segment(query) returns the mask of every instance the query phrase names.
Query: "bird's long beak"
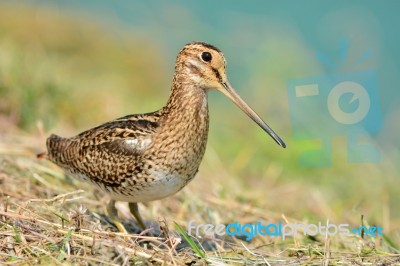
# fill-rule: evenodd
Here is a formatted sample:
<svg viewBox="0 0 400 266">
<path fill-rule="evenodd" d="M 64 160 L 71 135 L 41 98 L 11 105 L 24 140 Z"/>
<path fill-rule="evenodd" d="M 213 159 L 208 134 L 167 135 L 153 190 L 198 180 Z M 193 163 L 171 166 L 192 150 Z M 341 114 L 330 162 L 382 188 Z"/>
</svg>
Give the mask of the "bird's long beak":
<svg viewBox="0 0 400 266">
<path fill-rule="evenodd" d="M 222 83 L 223 88 L 225 89 L 219 90 L 223 93 L 231 100 L 245 113 L 255 122 L 266 132 L 278 143 L 281 147 L 286 148 L 286 144 L 284 142 L 254 111 L 246 104 L 236 92 L 233 88 L 228 81 Z"/>
</svg>

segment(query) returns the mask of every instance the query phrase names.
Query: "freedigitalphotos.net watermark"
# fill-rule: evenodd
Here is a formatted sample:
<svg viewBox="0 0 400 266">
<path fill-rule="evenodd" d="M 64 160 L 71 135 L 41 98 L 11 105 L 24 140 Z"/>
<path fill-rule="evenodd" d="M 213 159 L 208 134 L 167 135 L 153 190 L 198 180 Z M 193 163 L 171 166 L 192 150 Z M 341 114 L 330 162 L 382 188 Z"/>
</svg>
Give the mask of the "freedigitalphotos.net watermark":
<svg viewBox="0 0 400 266">
<path fill-rule="evenodd" d="M 221 224 L 214 225 L 212 224 L 196 224 L 192 219 L 188 224 L 188 234 L 197 237 L 213 237 L 216 235 L 221 236 L 225 235 L 234 236 L 244 236 L 247 242 L 256 236 L 268 236 L 281 237 L 283 241 L 288 237 L 292 237 L 296 234 L 301 234 L 311 236 L 321 235 L 322 236 L 333 236 L 337 235 L 341 236 L 358 235 L 364 234 L 366 236 L 383 236 L 383 228 L 379 226 L 362 226 L 351 228 L 349 224 L 341 224 L 337 225 L 329 223 L 324 225 L 320 222 L 317 224 L 309 224 L 305 225 L 301 223 L 287 224 L 283 224 L 282 222 L 265 224 L 259 221 L 259 222 L 252 224 L 247 223 L 242 225 L 238 222 L 231 223 L 227 225 Z"/>
</svg>

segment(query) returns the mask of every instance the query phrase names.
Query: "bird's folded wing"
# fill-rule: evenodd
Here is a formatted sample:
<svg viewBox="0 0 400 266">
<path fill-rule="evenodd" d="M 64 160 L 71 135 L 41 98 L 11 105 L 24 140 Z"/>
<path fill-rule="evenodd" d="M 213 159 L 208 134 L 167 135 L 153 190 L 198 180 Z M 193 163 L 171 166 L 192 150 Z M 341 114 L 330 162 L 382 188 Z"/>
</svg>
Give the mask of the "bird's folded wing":
<svg viewBox="0 0 400 266">
<path fill-rule="evenodd" d="M 63 165 L 71 163 L 75 167 L 91 161 L 103 162 L 102 164 L 126 160 L 120 157 L 138 156 L 143 153 L 152 143 L 152 136 L 156 131 L 159 126 L 158 122 L 148 120 L 143 117 L 131 116 L 127 116 L 101 125 L 92 129 L 83 132 L 75 137 L 68 139 L 64 139 L 66 142 L 62 151 L 63 155 Z"/>
</svg>

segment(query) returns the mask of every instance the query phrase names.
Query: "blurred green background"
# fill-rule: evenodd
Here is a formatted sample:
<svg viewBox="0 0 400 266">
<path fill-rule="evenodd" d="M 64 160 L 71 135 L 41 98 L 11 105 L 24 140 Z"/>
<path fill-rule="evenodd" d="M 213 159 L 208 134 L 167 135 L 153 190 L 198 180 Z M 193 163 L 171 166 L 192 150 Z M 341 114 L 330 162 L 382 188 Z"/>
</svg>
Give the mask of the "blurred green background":
<svg viewBox="0 0 400 266">
<path fill-rule="evenodd" d="M 211 118 L 209 143 L 199 176 L 193 185 L 209 184 L 207 177 L 221 196 L 236 190 L 238 199 L 253 202 L 268 211 L 281 212 L 300 219 L 308 216 L 318 221 L 328 218 L 337 222 L 356 221 L 362 213 L 372 223 L 378 224 L 395 239 L 400 239 L 400 188 L 399 184 L 400 112 L 399 70 L 400 66 L 399 1 L 208 1 L 145 1 L 89 1 L 0 1 L 0 128 L 3 132 L 15 127 L 37 135 L 36 123 L 43 122 L 46 132 L 69 136 L 109 120 L 129 114 L 154 111 L 164 105 L 169 94 L 176 55 L 183 45 L 194 40 L 208 42 L 220 48 L 227 58 L 229 79 L 239 93 L 272 127 L 288 144 L 287 150 L 281 149 L 235 106 L 220 94 L 213 92 L 209 95 Z M 360 68 L 374 68 L 377 73 L 379 99 L 383 125 L 381 131 L 372 137 L 381 151 L 382 160 L 376 164 L 349 164 L 346 160 L 346 139 L 339 136 L 333 143 L 334 162 L 332 167 L 321 169 L 302 168 L 297 160 L 305 147 L 292 138 L 286 83 L 290 79 L 324 74 L 329 70 L 315 58 L 318 51 L 335 61 L 340 61 L 339 41 L 345 39 L 349 41 L 348 60 L 353 62 L 366 50 L 372 50 L 374 54 Z"/>
</svg>

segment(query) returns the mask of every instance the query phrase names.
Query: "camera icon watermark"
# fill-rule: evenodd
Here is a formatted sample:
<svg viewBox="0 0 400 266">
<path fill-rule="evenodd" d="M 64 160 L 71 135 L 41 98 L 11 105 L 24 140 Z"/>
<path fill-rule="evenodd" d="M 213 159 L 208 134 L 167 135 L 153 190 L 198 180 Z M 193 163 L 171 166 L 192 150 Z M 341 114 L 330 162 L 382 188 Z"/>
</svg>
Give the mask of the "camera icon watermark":
<svg viewBox="0 0 400 266">
<path fill-rule="evenodd" d="M 364 69 L 364 70 L 344 72 L 333 72 L 318 76 L 290 79 L 287 83 L 287 89 L 293 137 L 297 141 L 315 141 L 319 144 L 317 148 L 305 145 L 300 156 L 300 165 L 304 167 L 332 167 L 333 159 L 332 155 L 333 147 L 333 138 L 341 136 L 347 137 L 347 162 L 352 163 L 376 163 L 380 161 L 380 150 L 370 141 L 364 141 L 370 136 L 378 132 L 381 128 L 381 116 L 380 112 L 376 73 L 373 69 Z"/>
</svg>

